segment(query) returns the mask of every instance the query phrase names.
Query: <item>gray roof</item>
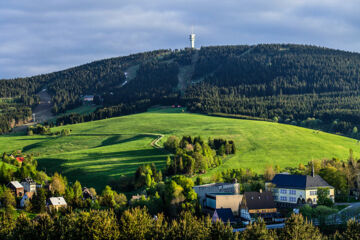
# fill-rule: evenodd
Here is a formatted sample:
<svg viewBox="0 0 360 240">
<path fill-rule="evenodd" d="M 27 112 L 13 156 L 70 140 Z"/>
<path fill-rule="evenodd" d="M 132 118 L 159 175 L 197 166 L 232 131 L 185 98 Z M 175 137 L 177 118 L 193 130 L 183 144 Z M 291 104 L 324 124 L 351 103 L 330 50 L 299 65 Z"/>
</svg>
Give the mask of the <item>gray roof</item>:
<svg viewBox="0 0 360 240">
<path fill-rule="evenodd" d="M 36 183 L 33 179 L 28 177 L 28 178 L 23 179 L 22 182 L 25 182 L 31 184 L 36 184 Z"/>
<path fill-rule="evenodd" d="M 232 210 L 230 209 L 232 208 L 219 208 L 215 210 L 219 218 L 223 223 L 227 223 L 229 221 L 230 223 L 235 222 L 235 221 Z"/>
<path fill-rule="evenodd" d="M 244 195 L 246 202 L 246 207 L 251 210 L 254 209 L 271 209 L 276 208 L 276 206 L 271 192 L 261 192 L 263 193 L 257 192 L 245 192 Z"/>
<path fill-rule="evenodd" d="M 298 175 L 280 174 L 276 174 L 272 181 L 271 182 L 277 186 L 275 187 L 282 188 L 288 188 L 301 189 L 314 188 L 323 187 L 334 188 L 331 186 L 324 180 L 318 175 L 311 176 L 305 175 Z"/>
<path fill-rule="evenodd" d="M 11 181 L 10 184 L 14 186 L 16 188 L 23 188 L 23 184 L 22 186 L 18 181 Z"/>
<path fill-rule="evenodd" d="M 64 198 L 62 197 L 51 197 L 49 200 L 49 204 L 54 206 L 63 205 L 67 205 L 67 204 Z"/>
</svg>

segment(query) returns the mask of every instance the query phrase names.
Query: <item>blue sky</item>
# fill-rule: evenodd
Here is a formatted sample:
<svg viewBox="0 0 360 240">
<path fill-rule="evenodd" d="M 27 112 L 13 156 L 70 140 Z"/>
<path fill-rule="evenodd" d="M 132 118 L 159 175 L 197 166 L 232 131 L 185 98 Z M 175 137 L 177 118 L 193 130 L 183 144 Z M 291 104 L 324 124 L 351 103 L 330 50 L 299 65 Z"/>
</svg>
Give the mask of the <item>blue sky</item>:
<svg viewBox="0 0 360 240">
<path fill-rule="evenodd" d="M 220 0 L 213 1 L 195 0 L 189 1 L 167 0 L 100 0 L 0 0 L 0 79 L 30 76 L 55 71 L 101 59 L 162 48 L 182 48 L 189 45 L 188 36 L 193 25 L 197 35 L 196 46 L 271 43 L 295 43 L 316 45 L 356 52 L 360 52 L 360 0 Z"/>
</svg>

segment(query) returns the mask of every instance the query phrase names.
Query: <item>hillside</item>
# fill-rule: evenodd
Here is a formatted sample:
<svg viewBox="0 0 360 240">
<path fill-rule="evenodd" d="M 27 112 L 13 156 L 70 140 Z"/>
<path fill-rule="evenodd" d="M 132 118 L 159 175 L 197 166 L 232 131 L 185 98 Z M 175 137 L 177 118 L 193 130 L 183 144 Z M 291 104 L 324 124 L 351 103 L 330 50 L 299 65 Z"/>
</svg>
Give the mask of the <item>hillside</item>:
<svg viewBox="0 0 360 240">
<path fill-rule="evenodd" d="M 220 167 L 209 171 L 205 176 L 209 177 L 218 171 L 230 168 L 250 168 L 261 173 L 267 165 L 273 165 L 278 164 L 282 167 L 296 166 L 300 163 L 306 163 L 312 159 L 317 159 L 337 157 L 344 160 L 348 157 L 349 149 L 353 149 L 356 157 L 360 156 L 359 146 L 357 140 L 340 136 L 284 124 L 216 117 L 181 112 L 181 109 L 157 108 L 145 113 L 137 114 L 97 121 L 54 128 L 52 131 L 68 128 L 72 129 L 72 135 L 63 137 L 49 136 L 0 136 L 0 151 L 8 151 L 21 148 L 25 152 L 38 154 L 39 168 L 51 172 L 59 171 L 68 177 L 70 181 L 79 180 L 85 185 L 102 189 L 112 178 L 117 178 L 121 175 L 133 174 L 137 167 L 143 164 L 154 162 L 160 168 L 164 166 L 167 153 L 162 149 L 153 148 L 150 144 L 159 134 L 164 134 L 165 138 L 171 135 L 183 136 L 184 135 L 201 136 L 205 139 L 209 137 L 221 137 L 234 140 L 238 150 L 236 154 L 228 157 Z"/>
<path fill-rule="evenodd" d="M 312 46 L 284 44 L 250 45 L 203 47 L 199 50 L 161 50 L 102 60 L 58 72 L 33 77 L 0 81 L 0 98 L 26 96 L 28 98 L 19 100 L 25 106 L 33 105 L 36 93 L 45 87 L 52 97 L 51 101 L 53 114 L 62 114 L 82 105 L 82 96 L 89 94 L 95 95 L 95 104 L 103 106 L 90 114 L 82 116 L 75 114 L 67 118 L 63 117 L 58 123 L 73 123 L 96 120 L 136 113 L 144 112 L 150 107 L 158 104 L 167 105 L 177 104 L 186 105 L 190 112 L 237 114 L 274 120 L 323 130 L 334 133 L 339 132 L 355 138 L 360 138 L 357 130 L 360 126 L 360 54 Z M 30 114 L 14 111 L 6 118 L 0 118 L 0 122 L 8 122 L 11 118 L 19 122 Z M 10 128 L 3 123 L 1 128 L 4 133 Z"/>
</svg>

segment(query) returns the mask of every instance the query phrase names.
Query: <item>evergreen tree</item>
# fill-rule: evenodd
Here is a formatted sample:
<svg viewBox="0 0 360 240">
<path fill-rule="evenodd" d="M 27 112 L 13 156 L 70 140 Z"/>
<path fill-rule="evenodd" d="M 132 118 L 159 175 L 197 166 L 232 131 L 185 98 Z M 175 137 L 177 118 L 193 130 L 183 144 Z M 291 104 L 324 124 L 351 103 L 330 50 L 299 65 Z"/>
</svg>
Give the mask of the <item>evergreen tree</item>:
<svg viewBox="0 0 360 240">
<path fill-rule="evenodd" d="M 246 230 L 241 234 L 241 238 L 239 239 L 247 240 L 251 240 L 255 239 L 262 240 L 268 240 L 275 239 L 268 233 L 270 232 L 266 229 L 266 225 L 265 223 L 261 218 L 259 221 L 252 224 L 246 227 Z"/>
<path fill-rule="evenodd" d="M 81 199 L 83 198 L 82 187 L 79 181 L 76 181 L 73 186 L 74 197 L 77 199 Z"/>
<path fill-rule="evenodd" d="M 45 212 L 46 208 L 46 193 L 45 189 L 41 188 L 39 189 L 38 189 L 36 193 L 31 200 L 32 208 L 34 212 L 39 213 Z"/>
<path fill-rule="evenodd" d="M 282 240 L 302 240 L 307 239 L 320 240 L 322 239 L 322 235 L 319 230 L 319 229 L 315 227 L 310 223 L 305 220 L 304 219 L 302 215 L 300 215 L 292 214 L 290 218 L 287 219 L 284 229 L 280 232 L 279 239 Z"/>
</svg>

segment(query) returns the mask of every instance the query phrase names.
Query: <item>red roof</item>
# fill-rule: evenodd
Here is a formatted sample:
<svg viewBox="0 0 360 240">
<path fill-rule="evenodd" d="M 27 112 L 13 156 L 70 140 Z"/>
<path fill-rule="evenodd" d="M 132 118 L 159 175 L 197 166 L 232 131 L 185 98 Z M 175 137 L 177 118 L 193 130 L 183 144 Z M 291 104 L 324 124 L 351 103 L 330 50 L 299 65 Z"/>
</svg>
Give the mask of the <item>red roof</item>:
<svg viewBox="0 0 360 240">
<path fill-rule="evenodd" d="M 24 157 L 16 157 L 16 160 L 19 162 L 23 162 L 24 161 Z"/>
</svg>

